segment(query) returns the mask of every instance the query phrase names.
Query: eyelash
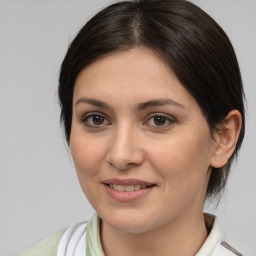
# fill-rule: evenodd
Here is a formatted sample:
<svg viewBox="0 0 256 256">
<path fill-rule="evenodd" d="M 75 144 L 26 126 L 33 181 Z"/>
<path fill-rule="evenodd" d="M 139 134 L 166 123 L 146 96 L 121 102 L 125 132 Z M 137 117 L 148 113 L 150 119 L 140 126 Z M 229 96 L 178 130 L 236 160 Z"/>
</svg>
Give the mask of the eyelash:
<svg viewBox="0 0 256 256">
<path fill-rule="evenodd" d="M 167 128 L 175 123 L 175 120 L 174 119 L 163 114 L 155 114 L 151 115 L 147 121 L 148 122 L 152 119 L 154 123 L 154 118 L 158 117 L 163 118 L 164 118 L 165 122 L 166 123 L 162 126 L 163 125 L 156 126 L 158 125 L 149 125 L 154 129 L 163 129 Z"/>
<path fill-rule="evenodd" d="M 160 126 L 154 125 L 148 125 L 150 126 L 154 129 L 163 129 L 167 128 L 175 123 L 175 119 L 169 117 L 163 114 L 153 113 L 147 120 L 147 122 L 152 119 L 158 117 L 165 118 L 165 123 L 168 122 L 168 124 L 166 125 L 158 125 Z M 101 113 L 95 112 L 97 113 L 90 113 L 84 116 L 83 116 L 81 121 L 86 127 L 95 128 L 97 129 L 103 127 L 104 125 L 105 124 L 97 125 L 92 125 L 88 123 L 88 119 L 97 116 L 101 117 L 105 120 L 107 120 L 107 118 Z"/>
<path fill-rule="evenodd" d="M 84 116 L 83 116 L 81 121 L 85 126 L 93 128 L 100 128 L 104 125 L 92 125 L 88 124 L 88 119 L 93 117 L 96 116 L 103 117 L 105 121 L 107 118 L 101 113 L 90 113 L 88 114 Z"/>
</svg>

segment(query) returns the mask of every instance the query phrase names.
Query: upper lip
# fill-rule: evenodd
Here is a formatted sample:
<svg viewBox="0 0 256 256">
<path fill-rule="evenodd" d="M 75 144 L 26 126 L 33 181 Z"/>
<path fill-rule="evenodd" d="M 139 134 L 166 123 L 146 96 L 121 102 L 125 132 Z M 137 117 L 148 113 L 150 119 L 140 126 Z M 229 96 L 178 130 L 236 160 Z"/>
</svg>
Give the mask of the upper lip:
<svg viewBox="0 0 256 256">
<path fill-rule="evenodd" d="M 108 184 L 115 184 L 128 186 L 131 185 L 145 185 L 150 186 L 155 185 L 155 184 L 148 182 L 137 179 L 124 179 L 113 178 L 105 180 L 101 183 Z"/>
</svg>

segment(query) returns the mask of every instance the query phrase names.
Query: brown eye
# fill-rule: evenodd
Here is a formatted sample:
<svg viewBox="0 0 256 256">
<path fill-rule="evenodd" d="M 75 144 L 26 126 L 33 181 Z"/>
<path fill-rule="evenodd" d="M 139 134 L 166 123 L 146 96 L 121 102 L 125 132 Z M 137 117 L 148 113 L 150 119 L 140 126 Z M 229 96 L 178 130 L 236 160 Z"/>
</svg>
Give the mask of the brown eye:
<svg viewBox="0 0 256 256">
<path fill-rule="evenodd" d="M 82 122 L 85 126 L 98 128 L 102 126 L 108 125 L 110 124 L 106 118 L 102 115 L 98 114 L 94 114 L 93 113 L 86 115 L 82 120 Z"/>
<path fill-rule="evenodd" d="M 168 128 L 166 127 L 170 126 L 175 123 L 174 119 L 173 119 L 170 117 L 164 115 L 158 114 L 154 114 L 156 115 L 150 116 L 152 117 L 148 119 L 147 123 L 152 127 L 157 128 L 157 127 L 162 128 Z"/>
<path fill-rule="evenodd" d="M 99 115 L 94 115 L 92 118 L 93 123 L 96 125 L 100 125 L 104 123 L 104 117 L 103 117 Z"/>
<path fill-rule="evenodd" d="M 158 126 L 163 126 L 166 122 L 166 117 L 162 116 L 158 116 L 154 117 L 154 123 Z"/>
</svg>

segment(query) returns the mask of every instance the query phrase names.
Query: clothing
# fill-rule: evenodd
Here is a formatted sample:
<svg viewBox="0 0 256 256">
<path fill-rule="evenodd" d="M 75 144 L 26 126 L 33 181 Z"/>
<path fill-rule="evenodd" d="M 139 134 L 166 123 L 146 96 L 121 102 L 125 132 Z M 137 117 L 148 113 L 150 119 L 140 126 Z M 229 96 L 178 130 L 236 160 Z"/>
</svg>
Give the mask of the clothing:
<svg viewBox="0 0 256 256">
<path fill-rule="evenodd" d="M 100 219 L 96 213 L 90 222 L 83 222 L 72 225 L 67 229 L 56 234 L 44 240 L 38 244 L 17 255 L 18 256 L 91 256 L 104 256 L 100 241 Z M 242 256 L 242 254 L 238 252 L 226 243 L 223 240 L 223 233 L 215 216 L 208 214 L 204 214 L 206 226 L 210 232 L 205 242 L 199 251 L 195 256 Z"/>
<path fill-rule="evenodd" d="M 58 254 L 57 253 L 59 242 L 61 239 L 66 230 L 65 228 L 64 230 L 63 230 L 48 237 L 26 249 L 17 255 L 18 256 L 55 256 Z"/>
</svg>

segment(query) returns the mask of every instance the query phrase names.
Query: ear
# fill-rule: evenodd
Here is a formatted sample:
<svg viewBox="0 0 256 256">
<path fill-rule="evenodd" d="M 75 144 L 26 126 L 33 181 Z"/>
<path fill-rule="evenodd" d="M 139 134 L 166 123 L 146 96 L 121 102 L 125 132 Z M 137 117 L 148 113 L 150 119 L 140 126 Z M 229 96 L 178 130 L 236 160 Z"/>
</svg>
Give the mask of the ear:
<svg viewBox="0 0 256 256">
<path fill-rule="evenodd" d="M 214 139 L 215 137 L 215 144 L 213 152 L 210 163 L 210 167 L 211 166 L 215 168 L 220 168 L 224 166 L 228 161 L 235 149 L 238 138 L 240 133 L 242 121 L 241 113 L 237 110 L 231 110 L 226 117 L 223 121 L 223 122 L 218 125 L 217 126 L 218 130 L 215 134 Z"/>
</svg>

